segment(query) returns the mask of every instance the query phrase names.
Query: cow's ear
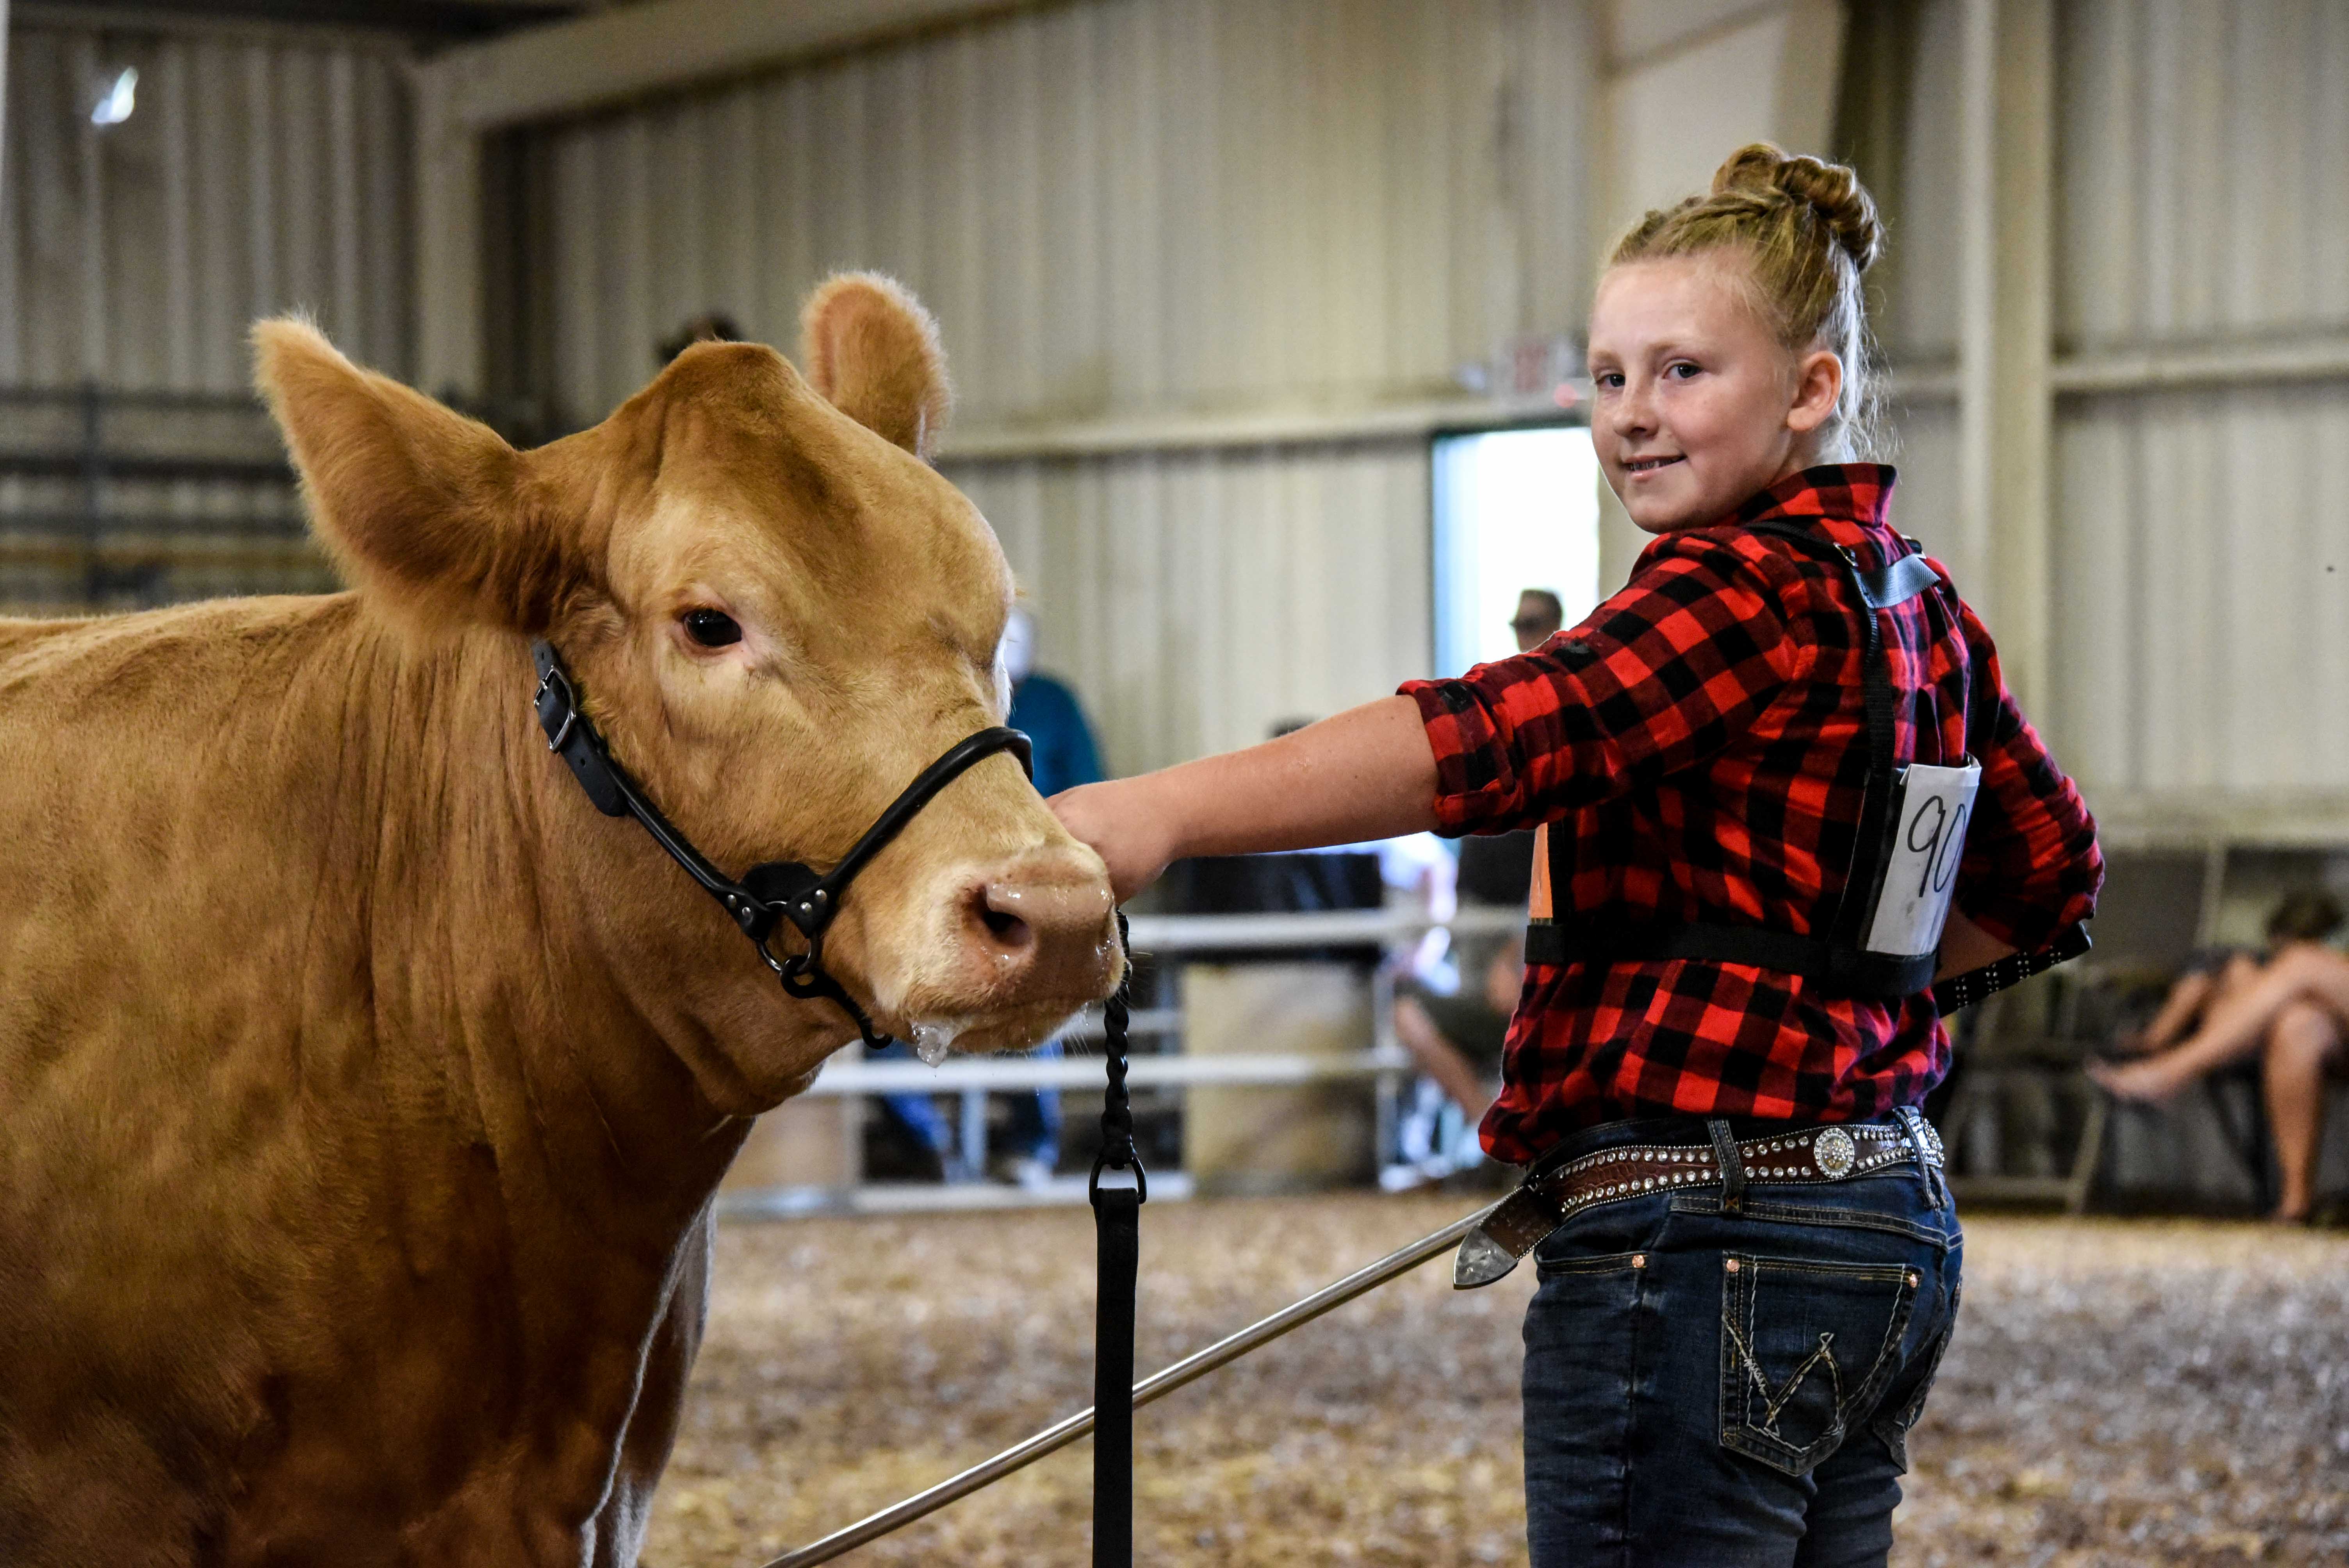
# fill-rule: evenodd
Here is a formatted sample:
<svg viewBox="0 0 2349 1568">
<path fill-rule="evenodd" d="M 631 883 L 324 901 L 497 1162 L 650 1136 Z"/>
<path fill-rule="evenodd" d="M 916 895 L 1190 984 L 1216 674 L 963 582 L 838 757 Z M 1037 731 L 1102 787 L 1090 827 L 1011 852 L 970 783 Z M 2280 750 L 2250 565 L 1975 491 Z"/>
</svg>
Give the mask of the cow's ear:
<svg viewBox="0 0 2349 1568">
<path fill-rule="evenodd" d="M 568 573 L 559 544 L 525 512 L 523 457 L 489 428 L 382 376 L 354 366 L 310 325 L 292 318 L 264 321 L 254 330 L 257 381 L 283 430 L 308 499 L 314 531 L 357 588 L 428 624 L 481 620 L 533 632 L 544 629 Z"/>
<path fill-rule="evenodd" d="M 802 360 L 810 384 L 835 407 L 893 442 L 927 459 L 945 423 L 951 395 L 935 321 L 909 292 L 891 278 L 868 273 L 838 274 L 827 280 L 811 294 L 802 312 Z"/>
</svg>

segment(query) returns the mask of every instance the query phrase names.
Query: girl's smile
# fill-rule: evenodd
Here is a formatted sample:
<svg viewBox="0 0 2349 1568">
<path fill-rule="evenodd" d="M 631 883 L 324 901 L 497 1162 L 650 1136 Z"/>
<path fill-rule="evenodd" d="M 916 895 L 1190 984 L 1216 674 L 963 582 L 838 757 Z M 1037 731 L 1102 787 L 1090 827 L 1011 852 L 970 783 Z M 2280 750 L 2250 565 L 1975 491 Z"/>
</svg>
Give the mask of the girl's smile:
<svg viewBox="0 0 2349 1568">
<path fill-rule="evenodd" d="M 1653 533 L 1717 521 L 1755 491 L 1821 460 L 1813 438 L 1835 409 L 1843 381 L 1840 359 L 1821 349 L 1798 354 L 1777 342 L 1750 299 L 1741 254 L 1724 252 L 1627 263 L 1608 271 L 1592 314 L 1589 362 L 1597 397 L 1591 431 L 1602 468 L 1636 524 Z"/>
</svg>

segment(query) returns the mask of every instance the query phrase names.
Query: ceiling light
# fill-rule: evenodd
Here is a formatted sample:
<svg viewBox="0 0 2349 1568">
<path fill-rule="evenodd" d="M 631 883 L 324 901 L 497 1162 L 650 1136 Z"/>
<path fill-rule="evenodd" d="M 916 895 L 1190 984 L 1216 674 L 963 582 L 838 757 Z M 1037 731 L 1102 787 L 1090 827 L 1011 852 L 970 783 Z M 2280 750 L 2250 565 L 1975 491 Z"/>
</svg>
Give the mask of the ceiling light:
<svg viewBox="0 0 2349 1568">
<path fill-rule="evenodd" d="M 139 74 L 136 67 L 125 67 L 115 77 L 110 85 L 102 91 L 90 112 L 90 123 L 100 128 L 121 124 L 131 117 L 135 107 L 135 93 Z"/>
</svg>

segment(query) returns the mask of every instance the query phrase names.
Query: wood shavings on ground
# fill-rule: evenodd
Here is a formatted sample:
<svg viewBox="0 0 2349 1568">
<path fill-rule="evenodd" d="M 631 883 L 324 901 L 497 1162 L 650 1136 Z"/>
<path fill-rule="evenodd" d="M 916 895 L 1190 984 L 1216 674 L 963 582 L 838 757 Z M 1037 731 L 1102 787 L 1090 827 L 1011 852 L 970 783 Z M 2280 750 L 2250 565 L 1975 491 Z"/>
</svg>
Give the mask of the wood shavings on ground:
<svg viewBox="0 0 2349 1568">
<path fill-rule="evenodd" d="M 1961 1326 L 1917 1437 L 1896 1568 L 2016 1563 L 2060 1568 L 2349 1562 L 2349 1238 L 2237 1225 L 1971 1219 Z M 1081 1210 L 731 1225 L 720 1229 L 712 1313 L 675 1457 L 657 1500 L 645 1560 L 650 1568 L 750 1568 L 973 1464 L 1090 1402 L 1093 1258 L 1090 1212 Z M 1441 1260 L 1154 1405 L 1137 1418 L 1137 1561 L 1216 1568 L 1524 1563 L 1516 1383 L 1529 1267 L 1481 1292 L 1454 1293 Z M 1144 1213 L 1139 1367 L 1151 1371 L 1460 1216 L 1474 1198 L 1347 1196 L 1153 1205 Z M 1089 1562 L 1090 1447 L 1081 1443 L 840 1562 L 852 1567 L 913 1563 L 991 1568 L 1081 1568 Z"/>
</svg>

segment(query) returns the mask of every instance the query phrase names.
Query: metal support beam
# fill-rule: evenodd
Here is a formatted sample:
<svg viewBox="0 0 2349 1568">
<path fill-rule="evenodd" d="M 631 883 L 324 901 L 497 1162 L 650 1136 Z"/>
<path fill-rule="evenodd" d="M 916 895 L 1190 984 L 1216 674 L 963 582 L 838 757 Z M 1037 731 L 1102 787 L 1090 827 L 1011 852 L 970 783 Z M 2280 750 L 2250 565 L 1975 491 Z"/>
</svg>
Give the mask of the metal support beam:
<svg viewBox="0 0 2349 1568">
<path fill-rule="evenodd" d="M 1965 0 L 1961 81 L 1960 405 L 1960 511 L 1962 531 L 1992 562 L 1990 612 L 1998 631 L 2007 680 L 2027 710 L 2044 714 L 2051 657 L 2053 580 L 2051 436 L 2052 421 L 2053 0 Z"/>
<path fill-rule="evenodd" d="M 6 98 L 9 6 L 8 0 L 0 0 L 0 172 L 5 169 L 6 122 Z M 0 181 L 0 200 L 5 200 L 7 195 L 4 181 Z"/>
</svg>

